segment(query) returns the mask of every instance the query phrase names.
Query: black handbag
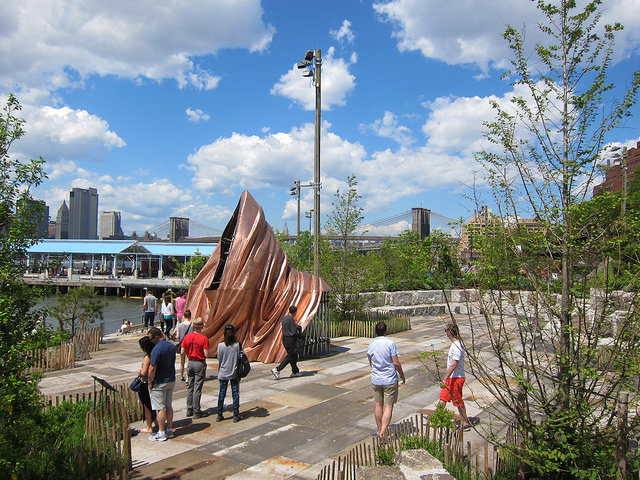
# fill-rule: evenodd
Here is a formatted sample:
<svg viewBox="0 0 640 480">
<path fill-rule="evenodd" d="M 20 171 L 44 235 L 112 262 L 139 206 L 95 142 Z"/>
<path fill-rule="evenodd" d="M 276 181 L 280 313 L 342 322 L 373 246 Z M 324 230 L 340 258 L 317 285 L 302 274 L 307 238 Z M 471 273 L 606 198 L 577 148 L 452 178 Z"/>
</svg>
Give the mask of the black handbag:
<svg viewBox="0 0 640 480">
<path fill-rule="evenodd" d="M 129 386 L 130 389 L 135 392 L 139 392 L 143 384 L 142 378 L 139 374 L 132 382 Z"/>
<path fill-rule="evenodd" d="M 249 373 L 251 369 L 251 365 L 242 348 L 242 344 L 239 344 L 239 348 L 237 368 L 238 378 L 245 378 Z"/>
</svg>

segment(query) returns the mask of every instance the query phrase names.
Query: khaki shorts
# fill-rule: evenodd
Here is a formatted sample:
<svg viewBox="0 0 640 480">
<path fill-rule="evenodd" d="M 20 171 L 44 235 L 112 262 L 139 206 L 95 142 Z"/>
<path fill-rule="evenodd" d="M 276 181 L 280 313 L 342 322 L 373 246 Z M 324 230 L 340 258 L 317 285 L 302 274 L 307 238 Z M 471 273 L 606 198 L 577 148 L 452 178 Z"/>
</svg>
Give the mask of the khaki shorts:
<svg viewBox="0 0 640 480">
<path fill-rule="evenodd" d="M 396 404 L 398 397 L 398 384 L 397 382 L 393 384 L 385 386 L 373 385 L 374 397 L 374 401 L 378 403 L 382 402 L 386 404 Z"/>
<path fill-rule="evenodd" d="M 149 390 L 152 409 L 157 411 L 164 410 L 168 407 L 172 407 L 172 401 L 173 391 L 175 386 L 175 382 L 169 382 L 156 385 L 156 384 L 153 385 L 153 389 Z"/>
</svg>

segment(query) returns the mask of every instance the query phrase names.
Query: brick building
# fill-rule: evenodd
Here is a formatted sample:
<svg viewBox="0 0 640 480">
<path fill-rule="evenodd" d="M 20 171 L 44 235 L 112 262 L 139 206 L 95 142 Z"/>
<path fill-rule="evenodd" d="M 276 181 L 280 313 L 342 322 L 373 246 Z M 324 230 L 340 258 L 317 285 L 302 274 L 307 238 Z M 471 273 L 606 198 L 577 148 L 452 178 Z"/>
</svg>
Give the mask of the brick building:
<svg viewBox="0 0 640 480">
<path fill-rule="evenodd" d="M 634 175 L 640 163 L 640 141 L 638 141 L 636 147 L 627 150 L 624 146 L 619 152 L 618 157 L 613 160 L 612 164 L 609 164 L 605 174 L 605 180 L 601 184 L 594 187 L 593 192 L 594 196 L 603 191 L 616 192 L 623 188 L 624 170 L 623 160 L 626 156 L 627 183 Z"/>
</svg>

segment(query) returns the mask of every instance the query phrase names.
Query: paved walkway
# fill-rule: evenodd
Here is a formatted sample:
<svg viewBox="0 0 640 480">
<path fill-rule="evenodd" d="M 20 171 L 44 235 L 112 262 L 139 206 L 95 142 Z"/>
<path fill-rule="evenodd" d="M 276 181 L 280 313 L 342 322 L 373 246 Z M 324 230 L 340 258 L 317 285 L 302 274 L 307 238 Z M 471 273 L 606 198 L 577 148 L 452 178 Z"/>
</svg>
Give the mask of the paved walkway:
<svg viewBox="0 0 640 480">
<path fill-rule="evenodd" d="M 332 340 L 331 352 L 326 357 L 302 360 L 299 364 L 303 376 L 288 379 L 290 368 L 284 369 L 281 380 L 275 380 L 270 371 L 274 364 L 253 363 L 251 373 L 240 385 L 241 414 L 242 422 L 232 423 L 230 389 L 225 404 L 225 420 L 217 424 L 215 414 L 218 393 L 217 360 L 209 359 L 202 401 L 203 409 L 209 407 L 210 416 L 198 419 L 186 418 L 186 385 L 178 380 L 174 398 L 174 438 L 164 442 L 150 442 L 143 433 L 132 438 L 133 479 L 225 479 L 315 479 L 323 467 L 352 446 L 368 438 L 375 429 L 370 372 L 365 352 L 371 339 L 354 337 L 344 337 Z M 393 423 L 412 416 L 420 409 L 435 407 L 440 388 L 426 374 L 417 352 L 447 350 L 449 343 L 444 334 L 445 317 L 412 318 L 412 330 L 390 336 L 397 344 L 407 381 L 400 389 L 399 401 L 394 410 Z M 142 356 L 137 344 L 138 334 L 121 337 L 109 337 L 100 351 L 93 354 L 91 360 L 80 363 L 75 369 L 47 374 L 40 384 L 41 393 L 55 395 L 92 391 L 93 387 L 92 374 L 102 378 L 113 384 L 131 381 L 140 365 Z M 468 378 L 464 391 L 467 399 L 482 400 L 482 389 L 474 378 Z M 469 416 L 482 417 L 476 402 L 467 402 Z M 142 422 L 137 422 L 133 427 L 143 427 Z"/>
</svg>

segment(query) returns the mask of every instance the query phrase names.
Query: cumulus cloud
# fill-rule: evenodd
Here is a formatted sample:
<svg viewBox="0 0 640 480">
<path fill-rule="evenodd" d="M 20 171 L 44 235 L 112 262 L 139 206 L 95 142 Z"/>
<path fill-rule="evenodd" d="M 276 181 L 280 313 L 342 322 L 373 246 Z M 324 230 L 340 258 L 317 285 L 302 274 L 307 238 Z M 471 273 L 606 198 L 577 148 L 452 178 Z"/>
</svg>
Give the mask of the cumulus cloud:
<svg viewBox="0 0 640 480">
<path fill-rule="evenodd" d="M 104 120 L 83 110 L 75 110 L 68 107 L 35 106 L 24 103 L 21 116 L 25 121 L 25 129 L 28 133 L 15 146 L 16 152 L 30 158 L 36 158 L 45 151 L 47 158 L 54 160 L 63 159 L 67 161 L 80 159 L 89 160 L 101 160 L 111 149 L 124 147 L 127 143 L 110 129 L 108 123 Z"/>
<path fill-rule="evenodd" d="M 210 115 L 206 113 L 200 109 L 195 109 L 187 108 L 186 113 L 189 121 L 196 123 L 203 121 L 207 121 L 210 119 Z"/>
<path fill-rule="evenodd" d="M 346 106 L 346 97 L 355 87 L 355 76 L 349 72 L 349 67 L 356 62 L 357 56 L 353 55 L 347 60 L 335 57 L 335 47 L 330 47 L 327 53 L 322 58 L 321 84 L 322 92 L 321 98 L 323 110 L 330 110 L 335 106 Z M 309 78 L 302 76 L 302 71 L 293 65 L 291 69 L 281 77 L 271 90 L 271 95 L 280 95 L 288 98 L 299 104 L 306 110 L 315 110 L 315 88 L 313 88 Z"/>
<path fill-rule="evenodd" d="M 391 112 L 386 111 L 382 119 L 378 119 L 369 125 L 360 125 L 360 131 L 372 131 L 378 136 L 391 139 L 402 145 L 408 145 L 414 142 L 411 129 L 398 123 L 398 117 Z"/>
<path fill-rule="evenodd" d="M 205 90 L 215 88 L 220 79 L 197 64 L 195 58 L 227 48 L 243 48 L 251 52 L 264 51 L 269 45 L 275 32 L 271 25 L 265 25 L 260 0 L 206 0 L 198 3 L 197 9 L 187 0 L 178 0 L 162 7 L 152 0 L 99 2 L 92 2 L 89 9 L 84 3 L 71 0 L 32 0 L 2 8 L 3 39 L 0 46 L 3 65 L 0 69 L 0 85 L 12 89 L 15 84 L 26 86 L 48 85 L 52 89 L 73 86 L 91 74 L 112 75 L 133 79 L 143 77 L 158 80 L 174 78 L 181 88 L 188 85 Z"/>
<path fill-rule="evenodd" d="M 519 30 L 526 29 L 526 40 L 531 45 L 542 37 L 536 24 L 546 20 L 533 2 L 514 2 L 510 0 L 462 0 L 454 2 L 442 2 L 438 0 L 425 0 L 417 2 L 412 0 L 392 0 L 388 2 L 374 3 L 373 7 L 382 20 L 393 24 L 393 32 L 399 51 L 419 51 L 424 57 L 438 60 L 450 65 L 473 64 L 486 75 L 491 65 L 501 68 L 507 66 L 506 59 L 511 57 L 508 47 L 502 36 L 508 24 Z M 637 49 L 640 42 L 639 28 L 640 22 L 636 13 L 638 3 L 633 0 L 614 0 L 607 2 L 603 17 L 603 23 L 622 20 L 626 27 L 616 39 L 617 58 L 624 58 L 631 49 Z"/>
<path fill-rule="evenodd" d="M 330 29 L 330 35 L 338 41 L 342 42 L 346 42 L 351 44 L 354 42 L 355 36 L 351 29 L 351 22 L 345 19 L 342 24 L 340 28 L 337 30 Z"/>
</svg>

